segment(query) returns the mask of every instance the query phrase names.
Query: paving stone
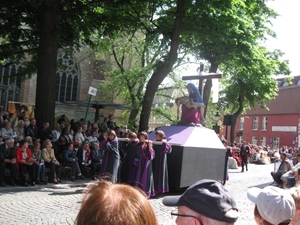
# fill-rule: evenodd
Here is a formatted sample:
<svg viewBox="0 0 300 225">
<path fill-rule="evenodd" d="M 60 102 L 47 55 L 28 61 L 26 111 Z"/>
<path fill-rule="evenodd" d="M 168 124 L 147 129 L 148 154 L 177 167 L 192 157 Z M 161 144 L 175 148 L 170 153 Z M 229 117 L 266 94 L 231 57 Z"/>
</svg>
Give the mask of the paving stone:
<svg viewBox="0 0 300 225">
<path fill-rule="evenodd" d="M 85 188 L 89 181 L 83 180 L 75 183 L 67 182 L 57 185 L 50 184 L 41 186 L 29 187 L 12 187 L 8 186 L 0 189 L 0 224 L 8 225 L 25 224 L 73 224 L 78 212 Z M 238 170 L 229 170 L 229 181 L 226 182 L 225 186 L 233 195 L 237 203 L 239 209 L 240 215 L 236 225 L 240 225 L 255 224 L 253 214 L 254 204 L 247 199 L 247 190 L 251 187 L 264 187 L 272 183 L 272 179 L 270 173 L 274 168 L 273 164 L 267 165 L 259 165 L 249 164 L 249 171 L 242 173 Z M 155 211 L 161 225 L 168 225 L 175 224 L 175 218 L 170 215 L 171 211 L 176 210 L 176 207 L 165 207 L 162 203 L 162 198 L 167 195 L 161 195 L 149 200 Z"/>
</svg>

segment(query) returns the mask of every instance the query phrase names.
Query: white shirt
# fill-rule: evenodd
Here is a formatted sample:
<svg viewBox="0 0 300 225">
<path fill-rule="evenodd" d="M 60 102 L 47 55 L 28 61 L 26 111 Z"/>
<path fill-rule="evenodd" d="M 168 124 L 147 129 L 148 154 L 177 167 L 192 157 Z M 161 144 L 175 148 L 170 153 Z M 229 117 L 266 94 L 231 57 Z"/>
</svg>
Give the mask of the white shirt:
<svg viewBox="0 0 300 225">
<path fill-rule="evenodd" d="M 57 142 L 61 134 L 61 132 L 60 131 L 55 129 L 55 130 L 52 131 L 53 137 L 52 142 Z"/>
<path fill-rule="evenodd" d="M 81 132 L 77 132 L 75 136 L 75 141 L 78 141 L 80 145 L 85 139 L 84 138 L 84 137 Z"/>
</svg>

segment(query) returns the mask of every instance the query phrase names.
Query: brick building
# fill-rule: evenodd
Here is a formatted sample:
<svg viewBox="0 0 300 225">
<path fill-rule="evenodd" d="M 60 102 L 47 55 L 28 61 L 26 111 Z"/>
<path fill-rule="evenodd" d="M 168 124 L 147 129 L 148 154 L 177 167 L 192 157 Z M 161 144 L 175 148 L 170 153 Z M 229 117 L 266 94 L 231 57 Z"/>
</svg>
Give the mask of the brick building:
<svg viewBox="0 0 300 225">
<path fill-rule="evenodd" d="M 278 79 L 279 91 L 277 97 L 266 104 L 269 110 L 262 109 L 258 106 L 254 109 L 248 110 L 244 115 L 240 116 L 237 120 L 235 131 L 236 136 L 235 141 L 239 143 L 244 140 L 250 143 L 260 145 L 262 146 L 269 145 L 274 148 L 285 146 L 298 146 L 298 142 L 300 133 L 300 76 L 295 76 L 291 85 L 283 79 Z M 225 128 L 223 129 L 220 136 L 224 137 Z"/>
</svg>

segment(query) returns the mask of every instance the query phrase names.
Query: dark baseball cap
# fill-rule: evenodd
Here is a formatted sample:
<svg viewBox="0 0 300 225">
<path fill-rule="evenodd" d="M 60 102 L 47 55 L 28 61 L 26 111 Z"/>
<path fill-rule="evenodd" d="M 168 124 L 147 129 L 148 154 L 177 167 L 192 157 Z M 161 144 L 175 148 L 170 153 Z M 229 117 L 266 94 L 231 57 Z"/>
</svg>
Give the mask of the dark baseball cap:
<svg viewBox="0 0 300 225">
<path fill-rule="evenodd" d="M 215 220 L 224 222 L 233 223 L 238 219 L 238 210 L 235 202 L 232 195 L 224 188 L 222 184 L 217 181 L 208 179 L 204 179 L 197 182 L 191 186 L 180 196 L 170 196 L 164 197 L 162 201 L 165 206 L 185 206 L 194 211 L 202 215 Z"/>
</svg>

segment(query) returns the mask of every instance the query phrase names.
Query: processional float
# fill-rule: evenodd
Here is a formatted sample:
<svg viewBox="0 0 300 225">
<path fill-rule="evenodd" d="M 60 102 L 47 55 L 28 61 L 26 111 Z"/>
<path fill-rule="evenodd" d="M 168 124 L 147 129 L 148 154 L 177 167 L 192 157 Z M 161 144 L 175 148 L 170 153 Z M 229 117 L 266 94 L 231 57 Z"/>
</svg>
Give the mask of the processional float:
<svg viewBox="0 0 300 225">
<path fill-rule="evenodd" d="M 191 82 L 187 86 L 189 95 L 176 99 L 177 106 L 181 106 L 181 119 L 178 125 L 175 125 L 159 127 L 160 130 L 164 131 L 168 142 L 172 147 L 172 152 L 168 156 L 168 161 L 169 183 L 170 189 L 176 190 L 187 187 L 202 179 L 211 179 L 218 180 L 225 184 L 227 171 L 226 149 L 217 135 L 214 130 L 205 127 L 205 121 L 203 116 L 205 107 L 203 100 L 197 88 Z M 148 140 L 155 140 L 155 131 L 149 134 Z M 163 144 L 160 142 L 153 142 L 153 144 Z"/>
</svg>

